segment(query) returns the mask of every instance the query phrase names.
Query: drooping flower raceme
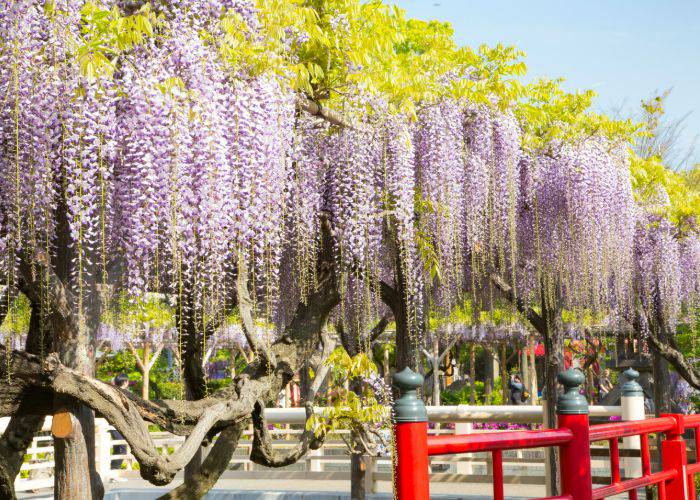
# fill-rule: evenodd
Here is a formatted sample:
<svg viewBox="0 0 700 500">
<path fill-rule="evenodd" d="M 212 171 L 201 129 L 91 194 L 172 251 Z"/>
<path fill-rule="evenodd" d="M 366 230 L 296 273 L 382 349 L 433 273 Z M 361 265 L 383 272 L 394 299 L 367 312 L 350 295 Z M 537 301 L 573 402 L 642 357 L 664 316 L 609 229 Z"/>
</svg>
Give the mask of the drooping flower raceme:
<svg viewBox="0 0 700 500">
<path fill-rule="evenodd" d="M 633 265 L 632 250 L 637 209 L 632 194 L 627 159 L 602 139 L 591 138 L 575 144 L 564 144 L 553 154 L 540 154 L 522 164 L 528 171 L 522 175 L 525 185 L 530 190 L 524 194 L 521 206 L 520 251 L 522 266 L 537 270 L 538 279 L 530 282 L 531 289 L 522 290 L 529 297 L 532 293 L 561 294 L 571 308 L 597 307 L 602 305 L 628 304 Z"/>
</svg>

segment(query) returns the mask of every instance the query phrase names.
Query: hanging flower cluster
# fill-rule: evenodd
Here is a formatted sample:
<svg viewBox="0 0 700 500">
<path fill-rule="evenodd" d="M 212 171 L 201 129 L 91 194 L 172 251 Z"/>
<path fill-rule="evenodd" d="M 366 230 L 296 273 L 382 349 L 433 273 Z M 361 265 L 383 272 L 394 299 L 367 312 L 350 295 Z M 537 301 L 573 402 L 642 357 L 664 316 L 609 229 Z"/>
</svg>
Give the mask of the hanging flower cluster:
<svg viewBox="0 0 700 500">
<path fill-rule="evenodd" d="M 697 304 L 700 297 L 700 237 L 697 232 L 692 232 L 680 240 L 680 254 L 681 292 L 682 297 L 688 302 Z"/>
<path fill-rule="evenodd" d="M 663 320 L 676 318 L 680 310 L 682 300 L 681 267 L 681 258 L 680 247 L 672 226 L 667 219 L 643 214 L 638 222 L 635 240 L 635 276 L 637 295 L 645 310 L 651 312 L 648 319 L 654 323 Z"/>
<path fill-rule="evenodd" d="M 425 207 L 421 229 L 432 246 L 441 270 L 441 282 L 438 290 L 437 303 L 447 310 L 456 302 L 456 295 L 462 284 L 463 238 L 465 195 L 462 185 L 465 173 L 463 158 L 463 145 L 461 111 L 456 102 L 445 101 L 420 110 L 415 137 L 417 180 L 417 186 L 422 201 Z"/>
<path fill-rule="evenodd" d="M 512 112 L 500 110 L 497 106 L 463 104 L 453 101 L 443 101 L 420 110 L 415 134 L 417 175 L 421 206 L 421 234 L 425 236 L 435 253 L 440 273 L 436 296 L 437 304 L 448 310 L 455 305 L 462 290 L 475 286 L 486 270 L 495 268 L 514 273 L 517 250 L 516 218 L 520 192 L 520 128 Z"/>
<path fill-rule="evenodd" d="M 570 308 L 596 308 L 603 306 L 628 304 L 631 278 L 633 269 L 632 250 L 637 209 L 632 195 L 628 160 L 603 139 L 590 138 L 574 144 L 563 144 L 555 153 L 538 155 L 523 163 L 523 183 L 526 188 L 521 206 L 520 251 L 523 266 L 536 271 L 528 273 L 530 281 L 522 284 L 522 293 L 529 297 L 542 294 L 549 300 L 559 293 Z"/>
</svg>

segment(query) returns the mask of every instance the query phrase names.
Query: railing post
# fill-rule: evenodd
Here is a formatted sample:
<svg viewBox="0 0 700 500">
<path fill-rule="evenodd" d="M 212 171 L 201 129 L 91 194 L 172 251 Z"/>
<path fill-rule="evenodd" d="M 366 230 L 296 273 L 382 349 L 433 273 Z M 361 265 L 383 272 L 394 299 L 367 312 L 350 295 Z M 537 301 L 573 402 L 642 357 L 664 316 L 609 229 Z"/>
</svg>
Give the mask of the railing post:
<svg viewBox="0 0 700 500">
<path fill-rule="evenodd" d="M 558 427 L 571 429 L 573 436 L 572 440 L 567 444 L 560 447 L 560 474 L 562 489 L 562 495 L 570 495 L 572 500 L 590 500 L 592 496 L 592 486 L 589 431 L 588 404 L 584 396 L 580 394 L 579 386 L 584 382 L 584 375 L 578 370 L 570 369 L 564 372 L 559 373 L 558 380 L 565 388 L 564 394 L 559 397 L 557 403 Z"/>
<path fill-rule="evenodd" d="M 322 457 L 324 455 L 322 447 L 315 450 L 309 450 L 306 455 L 307 464 L 307 470 L 311 472 L 323 472 L 323 465 L 321 461 L 318 457 Z"/>
<path fill-rule="evenodd" d="M 643 388 L 637 381 L 639 376 L 639 372 L 629 367 L 622 375 L 627 380 L 622 384 L 621 391 L 622 421 L 639 421 L 645 419 L 644 396 Z M 625 473 L 624 477 L 639 477 L 642 473 L 641 462 L 641 458 L 629 457 L 623 457 L 622 462 Z M 641 450 L 641 442 L 639 436 L 629 436 L 623 438 L 622 450 Z"/>
<path fill-rule="evenodd" d="M 666 483 L 667 498 L 689 500 L 695 500 L 694 484 L 688 482 L 686 445 L 682 436 L 685 430 L 683 415 L 673 414 L 663 414 L 660 416 L 674 418 L 676 421 L 676 426 L 671 430 L 665 433 L 665 438 L 662 443 L 661 456 L 663 470 L 677 470 L 677 475 L 673 479 Z"/>
<path fill-rule="evenodd" d="M 456 472 L 459 474 L 472 474 L 473 472 L 472 458 L 471 456 L 466 459 L 470 461 L 460 461 L 456 463 Z M 473 430 L 473 422 L 455 422 L 455 430 L 454 434 L 459 435 L 472 434 Z"/>
<path fill-rule="evenodd" d="M 109 423 L 102 418 L 97 418 L 95 421 L 95 447 L 96 465 L 97 471 L 104 483 L 108 482 L 111 478 L 111 436 L 109 432 Z"/>
<path fill-rule="evenodd" d="M 416 390 L 423 385 L 423 377 L 408 367 L 393 376 L 394 385 L 401 391 L 401 397 L 397 399 L 394 405 L 394 425 L 395 439 L 394 456 L 396 499 L 401 500 L 429 500 L 429 463 L 427 445 L 427 412 L 423 401 L 417 397 Z"/>
</svg>

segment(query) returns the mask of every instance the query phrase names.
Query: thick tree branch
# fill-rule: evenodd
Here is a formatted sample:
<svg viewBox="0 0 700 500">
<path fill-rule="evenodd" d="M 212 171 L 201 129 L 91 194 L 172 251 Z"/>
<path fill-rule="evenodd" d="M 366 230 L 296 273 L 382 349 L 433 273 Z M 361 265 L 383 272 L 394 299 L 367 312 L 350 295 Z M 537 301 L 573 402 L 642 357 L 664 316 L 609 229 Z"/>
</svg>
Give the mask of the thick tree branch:
<svg viewBox="0 0 700 500">
<path fill-rule="evenodd" d="M 71 293 L 64 285 L 50 264 L 50 256 L 41 250 L 37 250 L 32 256 L 22 252 L 19 255 L 19 272 L 21 277 L 20 284 L 21 289 L 33 304 L 42 304 L 44 299 L 48 299 L 50 307 L 49 321 L 52 327 L 54 335 L 60 340 L 70 341 L 70 332 L 78 331 L 78 321 L 73 312 L 74 299 Z M 45 297 L 41 291 L 45 286 Z"/>
<path fill-rule="evenodd" d="M 321 338 L 322 350 L 315 363 L 314 368 L 315 376 L 305 395 L 305 400 L 312 402 L 325 381 L 330 371 L 330 366 L 325 362 L 336 347 L 337 343 L 336 340 L 331 337 L 327 331 L 321 331 Z M 311 359 L 310 363 L 314 363 Z"/>
<path fill-rule="evenodd" d="M 385 281 L 381 280 L 380 283 L 380 298 L 392 311 L 396 315 L 395 309 L 401 307 L 401 302 L 399 292 L 393 287 Z"/>
<path fill-rule="evenodd" d="M 24 378 L 32 376 L 34 384 L 51 389 L 55 395 L 67 396 L 101 413 L 124 437 L 131 447 L 132 453 L 139 463 L 142 477 L 156 484 L 168 484 L 177 472 L 185 466 L 211 431 L 224 422 L 226 425 L 249 416 L 255 403 L 266 390 L 266 386 L 257 381 L 247 380 L 239 381 L 237 399 L 221 400 L 204 409 L 191 430 L 184 444 L 172 454 L 165 457 L 159 454 L 137 405 L 120 389 L 84 375 L 78 371 L 63 366 L 55 354 L 49 355 L 43 362 L 30 354 L 14 352 L 11 359 L 11 365 L 16 377 Z M 6 351 L 3 347 L 1 353 L 6 356 Z"/>
<path fill-rule="evenodd" d="M 164 347 L 164 344 L 160 344 L 152 354 L 150 360 L 148 360 L 148 366 L 149 372 L 153 367 L 154 365 L 157 361 Z"/>
<path fill-rule="evenodd" d="M 317 287 L 305 303 L 300 303 L 292 320 L 282 335 L 270 348 L 278 363 L 273 367 L 259 360 L 251 364 L 233 385 L 219 392 L 215 396 L 197 401 L 161 402 L 148 402 L 63 365 L 56 354 L 48 355 L 44 361 L 25 352 L 11 352 L 0 346 L 0 380 L 5 380 L 9 371 L 12 375 L 12 384 L 0 383 L 0 410 L 19 409 L 19 403 L 26 394 L 41 394 L 48 401 L 60 396 L 82 404 L 100 413 L 124 436 L 139 464 L 142 477 L 155 484 L 166 484 L 192 457 L 202 442 L 210 439 L 215 433 L 238 425 L 249 418 L 257 401 L 274 401 L 279 392 L 316 349 L 328 316 L 340 299 L 337 289 L 332 233 L 328 219 L 324 217 L 322 223 L 322 241 L 317 267 Z M 36 254 L 37 263 L 22 258 L 21 267 L 24 288 L 32 301 L 39 304 L 48 291 L 54 330 L 58 329 L 69 338 L 78 328 L 71 310 L 72 297 L 48 264 L 48 256 Z M 160 455 L 149 434 L 147 422 L 153 422 L 174 432 L 189 434 L 183 445 L 169 457 Z M 314 441 L 310 436 L 300 446 L 303 451 Z M 48 280 L 49 290 L 42 290 L 41 285 Z M 9 392 L 14 398 L 6 398 Z"/>
<path fill-rule="evenodd" d="M 525 303 L 521 297 L 516 297 L 511 286 L 507 284 L 503 278 L 496 274 L 491 274 L 491 281 L 507 300 L 514 304 L 520 313 L 524 315 L 525 317 L 540 334 L 544 335 L 546 328 L 546 323 L 542 316 Z"/>
<path fill-rule="evenodd" d="M 5 431 L 0 439 L 0 484 L 0 498 L 15 498 L 14 482 L 24 460 L 26 449 L 31 445 L 34 435 L 42 428 L 46 414 L 38 413 L 34 415 L 13 415 L 8 424 Z M 29 326 L 25 349 L 27 353 L 38 354 L 42 351 L 43 344 L 40 308 L 32 303 Z M 34 403 L 31 398 L 27 396 L 20 401 L 20 406 L 30 406 Z"/>
<path fill-rule="evenodd" d="M 178 499 L 186 500 L 203 498 L 206 494 L 215 484 L 223 472 L 227 469 L 234 452 L 237 446 L 244 427 L 244 422 L 228 427 L 221 432 L 208 455 L 203 462 L 199 472 L 195 475 L 191 481 L 187 481 L 159 498 L 159 500 L 173 500 Z"/>
<path fill-rule="evenodd" d="M 697 390 L 700 390 L 700 371 L 697 367 L 687 360 L 683 353 L 669 343 L 661 341 L 653 329 L 649 329 L 647 338 L 652 348 L 671 364 L 686 381 Z"/>
<path fill-rule="evenodd" d="M 135 359 L 136 365 L 137 365 L 137 369 L 143 374 L 145 374 L 145 367 L 142 361 L 138 352 L 132 342 L 128 341 L 130 342 L 127 342 L 127 346 L 129 347 L 130 351 Z"/>
<path fill-rule="evenodd" d="M 296 371 L 304 365 L 316 350 L 328 316 L 340 299 L 337 288 L 333 247 L 333 235 L 328 216 L 323 215 L 321 223 L 321 245 L 317 263 L 317 287 L 305 303 L 299 304 L 291 322 L 285 329 L 283 334 L 270 348 L 277 362 L 274 368 L 260 358 L 247 367 L 242 376 L 252 378 L 267 386 L 267 392 L 260 397 L 261 401 L 271 402 L 275 400 L 279 391 L 283 389 Z M 202 468 L 194 480 L 183 488 L 197 489 L 202 495 L 216 480 L 225 467 L 235 447 L 227 448 L 224 442 L 220 444 L 220 454 L 214 463 Z M 197 484 L 200 477 L 204 473 L 208 474 L 206 482 Z M 201 485 L 209 485 L 206 489 Z"/>
<path fill-rule="evenodd" d="M 252 420 L 254 429 L 254 438 L 250 458 L 254 463 L 268 467 L 283 467 L 294 463 L 310 449 L 318 449 L 323 442 L 323 436 L 316 436 L 314 430 L 305 428 L 298 444 L 291 450 L 285 454 L 281 454 L 273 449 L 272 442 L 264 415 L 264 405 L 258 402 L 255 406 L 252 416 Z M 314 414 L 313 406 L 311 402 L 307 402 L 305 406 L 307 420 Z"/>
<path fill-rule="evenodd" d="M 266 351 L 260 345 L 255 335 L 255 327 L 253 315 L 253 302 L 250 296 L 248 288 L 249 268 L 245 257 L 243 253 L 239 251 L 238 260 L 236 286 L 238 305 L 243 332 L 250 347 L 253 353 L 264 358 L 272 368 L 277 364 L 274 355 L 271 351 Z"/>
<path fill-rule="evenodd" d="M 318 102 L 305 98 L 300 98 L 298 108 L 314 116 L 317 116 L 325 120 L 334 125 L 347 128 L 354 128 L 352 124 L 345 119 L 340 113 L 324 107 Z"/>
<path fill-rule="evenodd" d="M 390 315 L 383 315 L 380 319 L 370 332 L 370 343 L 374 343 L 384 332 L 389 323 L 390 323 L 391 317 Z"/>
</svg>

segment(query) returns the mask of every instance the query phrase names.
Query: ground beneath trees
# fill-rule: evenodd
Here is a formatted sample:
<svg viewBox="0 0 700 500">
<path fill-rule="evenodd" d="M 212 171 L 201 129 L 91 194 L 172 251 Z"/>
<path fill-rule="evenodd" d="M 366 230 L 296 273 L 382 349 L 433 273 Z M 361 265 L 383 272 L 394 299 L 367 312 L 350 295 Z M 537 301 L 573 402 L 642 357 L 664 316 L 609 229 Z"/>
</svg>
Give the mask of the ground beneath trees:
<svg viewBox="0 0 700 500">
<path fill-rule="evenodd" d="M 313 500 L 336 500 L 331 492 L 350 492 L 350 481 L 326 480 L 249 479 L 233 479 L 221 478 L 214 487 L 213 494 L 217 490 L 283 492 L 317 492 L 328 493 L 323 496 L 315 496 Z M 449 484 L 431 484 L 431 497 L 453 500 L 487 500 L 492 498 L 490 484 L 453 483 Z M 127 500 L 127 497 L 109 496 L 110 491 L 115 493 L 120 490 L 140 490 L 144 492 L 163 493 L 171 488 L 165 488 L 155 487 L 140 478 L 126 481 L 106 484 L 107 495 L 104 497 L 108 500 Z M 545 496 L 545 490 L 543 486 L 531 485 L 505 485 L 505 491 L 507 498 L 514 500 Z M 28 500 L 53 499 L 52 493 L 49 489 L 29 494 L 18 494 L 18 498 Z M 377 482 L 378 492 L 387 493 L 386 498 L 390 498 L 391 485 L 386 482 Z M 144 496 L 133 497 L 133 500 L 150 500 L 156 496 Z M 627 498 L 627 494 L 614 496 L 610 499 L 622 499 Z M 181 483 L 181 477 L 172 482 L 172 488 Z M 274 493 L 266 498 L 275 498 Z"/>
</svg>

